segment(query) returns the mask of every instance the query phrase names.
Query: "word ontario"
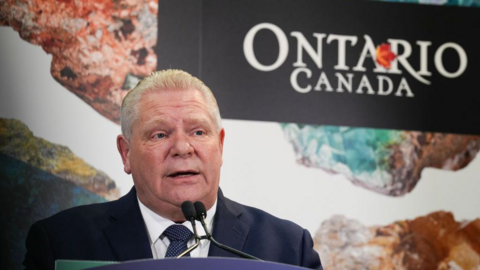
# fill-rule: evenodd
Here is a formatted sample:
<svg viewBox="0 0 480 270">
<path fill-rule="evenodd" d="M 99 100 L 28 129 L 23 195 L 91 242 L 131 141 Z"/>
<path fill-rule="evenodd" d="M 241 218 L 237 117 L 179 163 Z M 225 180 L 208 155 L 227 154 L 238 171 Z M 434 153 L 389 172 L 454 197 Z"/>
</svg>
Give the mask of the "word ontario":
<svg viewBox="0 0 480 270">
<path fill-rule="evenodd" d="M 387 67 L 380 65 L 376 58 L 381 57 L 370 35 L 357 36 L 319 33 L 312 33 L 317 43 L 312 45 L 301 32 L 293 31 L 289 35 L 296 40 L 296 61 L 292 63 L 293 69 L 290 78 L 290 83 L 293 89 L 300 93 L 308 93 L 313 90 L 342 93 L 344 92 L 385 96 L 392 95 L 400 97 L 414 97 L 414 94 L 404 74 L 409 74 L 412 78 L 426 85 L 431 85 L 432 70 L 428 65 L 429 49 L 431 50 L 432 42 L 419 40 L 415 42 L 415 48 L 408 40 L 396 39 L 388 39 L 389 48 L 394 58 Z M 260 23 L 251 28 L 244 38 L 243 49 L 246 60 L 255 69 L 264 72 L 270 72 L 276 70 L 284 64 L 289 54 L 289 42 L 287 36 L 282 29 L 272 23 Z M 468 60 L 466 52 L 459 44 L 452 42 L 446 42 L 437 47 L 433 55 L 435 71 L 445 78 L 453 79 L 462 75 L 467 68 Z M 257 60 L 254 50 L 254 39 L 260 30 L 267 30 L 272 32 L 278 41 L 279 51 L 276 61 L 271 64 L 262 64 Z M 334 72 L 328 74 L 324 71 L 323 60 L 323 46 L 336 46 L 337 52 L 337 63 L 333 68 Z M 446 50 L 452 50 L 458 58 L 458 66 L 445 68 L 444 55 Z M 419 54 L 419 69 L 415 70 L 409 61 L 413 49 L 418 50 Z M 348 54 L 348 47 L 356 46 L 363 37 L 363 47 L 359 56 Z M 304 61 L 304 57 L 310 57 L 315 66 L 310 68 Z M 372 61 L 374 65 L 368 65 L 373 67 L 367 75 L 366 61 Z M 347 66 L 347 53 L 350 62 L 356 62 L 355 66 Z M 402 76 L 395 86 L 393 76 Z M 371 83 L 372 79 L 376 81 L 376 90 Z M 355 75 L 361 76 L 360 80 L 353 80 Z M 354 57 L 356 61 L 350 60 Z"/>
</svg>

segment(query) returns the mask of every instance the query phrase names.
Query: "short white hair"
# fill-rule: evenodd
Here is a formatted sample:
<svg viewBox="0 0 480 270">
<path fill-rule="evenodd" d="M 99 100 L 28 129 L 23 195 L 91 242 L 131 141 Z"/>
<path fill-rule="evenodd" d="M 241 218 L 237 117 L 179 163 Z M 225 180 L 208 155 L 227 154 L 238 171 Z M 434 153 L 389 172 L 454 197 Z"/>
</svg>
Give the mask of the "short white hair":
<svg viewBox="0 0 480 270">
<path fill-rule="evenodd" d="M 129 141 L 132 135 L 132 126 L 134 122 L 138 118 L 139 102 L 142 96 L 146 93 L 152 91 L 176 90 L 181 91 L 190 89 L 194 89 L 200 91 L 206 99 L 210 114 L 214 120 L 218 133 L 221 129 L 221 118 L 219 109 L 215 97 L 209 88 L 199 79 L 184 71 L 180 70 L 169 69 L 169 70 L 156 71 L 141 80 L 125 97 L 122 103 L 120 116 L 122 133 Z"/>
</svg>

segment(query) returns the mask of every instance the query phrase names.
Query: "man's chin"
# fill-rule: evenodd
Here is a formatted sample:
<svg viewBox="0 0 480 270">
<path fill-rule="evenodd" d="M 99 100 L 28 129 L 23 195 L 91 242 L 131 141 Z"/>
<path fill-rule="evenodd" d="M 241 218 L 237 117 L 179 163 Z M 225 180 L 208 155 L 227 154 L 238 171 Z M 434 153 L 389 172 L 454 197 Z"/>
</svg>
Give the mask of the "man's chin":
<svg viewBox="0 0 480 270">
<path fill-rule="evenodd" d="M 198 192 L 198 189 L 190 188 L 189 189 L 177 190 L 175 194 L 171 194 L 175 204 L 176 205 L 180 207 L 183 202 L 188 201 L 195 202 L 203 199 L 203 195 Z"/>
</svg>

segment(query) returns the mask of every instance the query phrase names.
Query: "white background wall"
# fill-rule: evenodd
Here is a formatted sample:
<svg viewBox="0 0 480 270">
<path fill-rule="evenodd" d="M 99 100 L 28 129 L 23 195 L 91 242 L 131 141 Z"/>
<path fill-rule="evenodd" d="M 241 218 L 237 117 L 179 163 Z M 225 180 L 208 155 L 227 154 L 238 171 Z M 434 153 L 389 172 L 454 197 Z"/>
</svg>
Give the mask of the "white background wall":
<svg viewBox="0 0 480 270">
<path fill-rule="evenodd" d="M 226 196 L 239 202 L 260 208 L 282 218 L 291 220 L 315 233 L 321 222 L 335 214 L 341 214 L 358 220 L 366 225 L 388 224 L 401 219 L 410 219 L 439 210 L 453 211 L 457 220 L 480 218 L 480 157 L 475 158 L 467 168 L 457 172 L 427 169 L 423 172 L 421 180 L 411 193 L 399 198 L 384 196 L 353 185 L 341 175 L 331 175 L 318 169 L 306 168 L 296 163 L 293 148 L 284 138 L 280 125 L 276 123 L 232 120 L 223 120 L 226 133 L 224 155 L 224 163 L 220 184 Z M 51 56 L 46 54 L 41 48 L 21 40 L 17 33 L 8 27 L 0 27 L 0 118 L 16 118 L 28 125 L 35 135 L 54 143 L 67 146 L 77 155 L 96 168 L 103 171 L 115 180 L 123 195 L 127 193 L 132 185 L 131 178 L 123 172 L 122 162 L 116 148 L 116 137 L 120 132 L 120 127 L 102 116 L 54 80 L 50 74 Z"/>
</svg>

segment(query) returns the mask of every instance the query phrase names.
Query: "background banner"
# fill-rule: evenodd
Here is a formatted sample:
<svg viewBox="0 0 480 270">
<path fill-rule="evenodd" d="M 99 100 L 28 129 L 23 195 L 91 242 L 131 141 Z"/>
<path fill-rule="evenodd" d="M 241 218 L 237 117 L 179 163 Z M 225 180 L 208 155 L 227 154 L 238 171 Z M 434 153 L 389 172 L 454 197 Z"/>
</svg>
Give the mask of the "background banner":
<svg viewBox="0 0 480 270">
<path fill-rule="evenodd" d="M 480 161 L 479 96 L 476 85 L 478 50 L 479 0 L 407 0 L 415 4 L 356 0 L 314 1 L 232 0 L 125 0 L 71 1 L 37 0 L 27 2 L 5 0 L 0 8 L 0 75 L 1 86 L 0 105 L 0 238 L 2 245 L 1 266 L 6 269 L 22 269 L 27 231 L 34 222 L 71 207 L 114 200 L 127 193 L 133 185 L 131 176 L 125 174 L 115 141 L 120 132 L 119 111 L 122 99 L 139 80 L 157 69 L 182 68 L 200 77 L 217 95 L 226 134 L 220 185 L 226 197 L 296 223 L 310 231 L 325 269 L 478 269 L 480 265 Z"/>
<path fill-rule="evenodd" d="M 159 69 L 170 68 L 185 69 L 202 78 L 213 90 L 218 100 L 224 118 L 300 123 L 476 134 L 480 134 L 480 94 L 475 87 L 480 66 L 479 40 L 466 25 L 480 25 L 480 10 L 455 7 L 433 7 L 371 1 L 266 0 L 262 1 L 206 0 L 159 0 L 159 41 L 156 48 Z"/>
</svg>

